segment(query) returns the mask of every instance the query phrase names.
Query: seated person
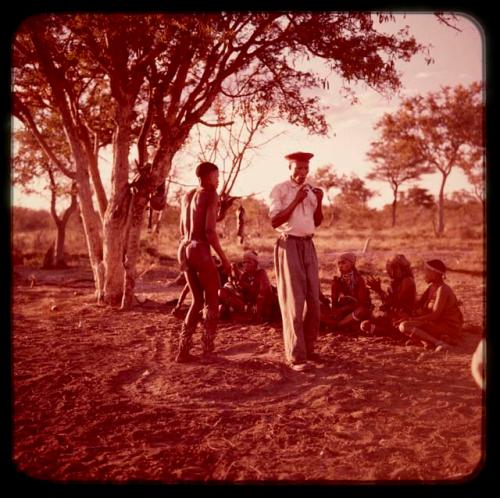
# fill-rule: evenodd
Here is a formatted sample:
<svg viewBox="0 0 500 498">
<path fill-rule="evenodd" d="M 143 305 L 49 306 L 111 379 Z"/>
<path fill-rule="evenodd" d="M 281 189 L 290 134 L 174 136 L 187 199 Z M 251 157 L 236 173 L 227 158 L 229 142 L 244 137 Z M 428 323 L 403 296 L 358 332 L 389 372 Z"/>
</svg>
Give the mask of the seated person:
<svg viewBox="0 0 500 498">
<path fill-rule="evenodd" d="M 425 262 L 424 276 L 429 285 L 418 302 L 413 316 L 407 320 L 403 320 L 399 326 L 399 331 L 415 340 L 419 340 L 425 346 L 434 346 L 436 351 L 446 349 L 460 331 L 463 324 L 463 317 L 456 296 L 453 291 L 443 280 L 446 272 L 446 265 L 439 258 Z"/>
<path fill-rule="evenodd" d="M 355 254 L 349 252 L 339 254 L 338 261 L 338 267 L 340 272 L 340 276 L 335 276 L 332 281 L 331 292 L 331 313 L 329 324 L 335 329 L 345 329 L 349 331 L 359 330 L 359 325 L 361 321 L 370 318 L 372 305 L 368 288 L 366 286 L 365 281 L 355 266 L 356 258 Z"/>
<path fill-rule="evenodd" d="M 387 261 L 386 266 L 387 273 L 390 278 L 390 284 L 386 291 L 382 289 L 380 278 L 376 279 L 371 276 L 367 278 L 367 284 L 368 288 L 378 294 L 382 302 L 379 312 L 370 320 L 366 320 L 362 322 L 360 327 L 362 331 L 369 334 L 384 335 L 399 338 L 401 337 L 398 327 L 401 321 L 409 318 L 412 314 L 416 300 L 416 287 L 411 265 L 404 255 L 400 254 L 396 254 Z"/>
<path fill-rule="evenodd" d="M 183 318 L 183 314 L 181 310 L 181 307 L 186 297 L 189 292 L 189 285 L 186 283 L 181 292 L 181 293 L 176 301 L 170 301 L 167 303 L 176 302 L 176 306 L 172 309 L 171 314 L 179 318 Z M 219 275 L 221 286 L 227 282 L 228 278 L 223 269 L 221 261 L 215 256 L 212 256 L 214 260 Z"/>
<path fill-rule="evenodd" d="M 231 265 L 232 271 L 232 275 L 229 281 L 220 289 L 221 317 L 227 317 L 231 310 L 242 313 L 249 313 L 254 321 L 258 323 L 272 321 L 279 312 L 279 306 L 276 293 L 269 280 L 267 273 L 263 268 L 259 268 L 259 260 L 256 252 L 250 250 L 245 252 L 241 263 Z"/>
</svg>

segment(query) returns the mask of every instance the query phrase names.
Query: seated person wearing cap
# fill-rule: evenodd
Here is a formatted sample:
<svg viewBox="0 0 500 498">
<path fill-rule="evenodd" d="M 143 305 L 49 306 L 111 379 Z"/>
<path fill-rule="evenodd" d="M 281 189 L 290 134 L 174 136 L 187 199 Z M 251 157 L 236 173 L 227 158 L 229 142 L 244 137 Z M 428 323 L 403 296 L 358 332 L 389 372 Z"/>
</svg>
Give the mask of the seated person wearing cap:
<svg viewBox="0 0 500 498">
<path fill-rule="evenodd" d="M 415 312 L 411 318 L 402 322 L 399 326 L 399 331 L 414 340 L 418 340 L 425 346 L 434 346 L 436 351 L 446 349 L 449 344 L 459 333 L 463 324 L 463 318 L 456 295 L 450 287 L 443 281 L 446 271 L 446 265 L 439 259 L 434 259 L 426 262 L 424 268 L 424 276 L 428 286 L 417 303 Z"/>
<path fill-rule="evenodd" d="M 253 321 L 258 323 L 271 321 L 279 310 L 279 306 L 277 301 L 277 297 L 266 272 L 263 268 L 259 268 L 259 262 L 257 252 L 249 250 L 244 253 L 242 263 L 231 263 L 232 277 L 223 287 L 220 291 L 221 312 L 221 316 L 227 316 L 231 309 L 240 313 L 249 312 L 252 316 Z"/>
<path fill-rule="evenodd" d="M 361 321 L 369 319 L 371 315 L 371 303 L 370 294 L 364 279 L 355 266 L 356 258 L 355 254 L 350 252 L 346 252 L 339 255 L 338 260 L 338 267 L 341 275 L 333 277 L 331 289 L 331 297 L 332 309 L 330 323 L 335 329 L 342 329 L 351 331 L 358 330 Z"/>
</svg>

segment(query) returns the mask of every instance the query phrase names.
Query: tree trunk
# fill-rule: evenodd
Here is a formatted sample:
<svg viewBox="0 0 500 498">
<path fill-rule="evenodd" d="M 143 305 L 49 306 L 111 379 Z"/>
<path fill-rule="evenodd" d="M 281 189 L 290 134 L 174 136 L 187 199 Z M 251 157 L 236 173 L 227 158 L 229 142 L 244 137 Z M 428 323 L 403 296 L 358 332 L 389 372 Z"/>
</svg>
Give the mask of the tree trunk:
<svg viewBox="0 0 500 498">
<path fill-rule="evenodd" d="M 113 141 L 113 163 L 111 181 L 111 193 L 105 215 L 104 220 L 103 258 L 105 271 L 104 297 L 106 304 L 120 305 L 123 294 L 123 282 L 124 274 L 123 259 L 125 243 L 125 235 L 131 195 L 129 190 L 128 179 L 129 171 L 130 127 L 132 119 L 132 106 L 124 102 L 117 109 L 116 115 L 117 127 Z"/>
<path fill-rule="evenodd" d="M 396 225 L 396 218 L 397 204 L 397 200 L 398 188 L 397 188 L 393 190 L 394 200 L 393 198 L 392 209 L 392 227 L 395 227 Z"/>
<path fill-rule="evenodd" d="M 168 208 L 168 196 L 171 183 L 170 181 L 167 181 L 165 191 L 165 198 L 166 200 L 164 208 L 158 213 L 155 224 L 153 230 L 153 237 L 158 238 L 160 233 L 161 223 L 163 217 L 165 213 Z"/>
<path fill-rule="evenodd" d="M 104 274 L 102 244 L 101 230 L 102 224 L 99 216 L 95 211 L 92 200 L 92 193 L 86 161 L 86 156 L 82 147 L 76 141 L 70 140 L 76 167 L 76 179 L 78 187 L 78 199 L 88 250 L 90 262 L 93 271 L 96 290 L 96 297 L 98 302 L 102 302 L 104 295 Z"/>
<path fill-rule="evenodd" d="M 71 215 L 77 209 L 76 193 L 72 195 L 72 200 L 70 206 L 66 210 L 61 220 L 56 223 L 57 227 L 57 234 L 55 247 L 54 264 L 56 268 L 64 268 L 67 266 L 65 260 L 65 253 L 64 249 L 65 245 L 65 236 L 67 224 Z"/>
<path fill-rule="evenodd" d="M 442 172 L 442 181 L 440 187 L 438 199 L 438 222 L 436 232 L 437 236 L 439 237 L 443 235 L 445 226 L 444 223 L 444 189 L 446 181 L 448 175 Z"/>
<path fill-rule="evenodd" d="M 121 197 L 117 199 L 110 199 L 105 217 L 103 255 L 105 274 L 104 293 L 105 291 L 105 303 L 113 305 L 119 305 L 122 299 L 123 291 L 123 284 L 124 272 L 123 259 L 126 235 L 127 220 L 132 196 L 127 185 L 125 186 L 122 193 Z"/>
<path fill-rule="evenodd" d="M 121 305 L 121 310 L 127 310 L 131 308 L 133 301 L 136 278 L 137 274 L 136 269 L 136 265 L 140 250 L 140 237 L 145 208 L 147 204 L 147 196 L 139 194 L 132 196 L 129 214 L 128 225 L 128 235 L 126 243 L 126 253 L 124 261 L 124 269 L 123 294 Z"/>
<path fill-rule="evenodd" d="M 57 227 L 57 233 L 55 246 L 54 263 L 55 268 L 63 268 L 67 266 L 65 260 L 64 250 L 65 240 L 65 236 L 66 224 L 59 223 Z"/>
</svg>

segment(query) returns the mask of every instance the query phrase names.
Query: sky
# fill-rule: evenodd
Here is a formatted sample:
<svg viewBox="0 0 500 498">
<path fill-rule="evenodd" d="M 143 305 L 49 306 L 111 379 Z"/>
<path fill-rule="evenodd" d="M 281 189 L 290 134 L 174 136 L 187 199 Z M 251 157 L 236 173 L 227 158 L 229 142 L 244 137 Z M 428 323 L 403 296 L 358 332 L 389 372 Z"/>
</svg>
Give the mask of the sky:
<svg viewBox="0 0 500 498">
<path fill-rule="evenodd" d="M 362 178 L 368 173 L 372 166 L 365 156 L 371 144 L 378 137 L 373 125 L 386 113 L 395 112 L 402 98 L 418 94 L 439 91 L 442 86 L 468 85 L 473 82 L 483 80 L 485 72 L 484 45 L 480 24 L 467 15 L 458 14 L 457 27 L 458 31 L 438 22 L 434 15 L 426 13 L 410 13 L 405 16 L 398 14 L 396 24 L 384 24 L 384 29 L 396 30 L 407 24 L 418 42 L 431 45 L 430 54 L 435 63 L 427 65 L 423 54 L 416 55 L 408 62 L 398 61 L 398 69 L 401 74 L 402 87 L 399 93 L 389 98 L 379 94 L 362 84 L 354 86 L 358 103 L 352 104 L 337 91 L 339 80 L 329 76 L 330 88 L 317 92 L 322 104 L 328 108 L 326 115 L 330 129 L 327 137 L 310 135 L 304 130 L 286 123 L 276 123 L 267 129 L 257 140 L 261 143 L 276 135 L 280 135 L 261 147 L 250 157 L 249 166 L 241 172 L 231 194 L 243 196 L 253 194 L 266 201 L 274 184 L 287 179 L 289 171 L 284 155 L 297 151 L 305 151 L 315 154 L 310 163 L 310 172 L 329 163 L 339 175 L 353 173 Z M 392 201 L 392 193 L 387 183 L 366 180 L 367 187 L 378 192 L 368 203 L 371 208 L 378 208 Z M 14 189 L 11 203 L 35 209 L 49 209 L 49 196 L 24 195 Z M 174 160 L 174 165 L 182 163 L 183 175 L 178 178 L 179 182 L 190 185 L 195 184 L 194 169 L 196 162 L 195 157 L 180 153 Z M 463 189 L 471 190 L 465 175 L 459 170 L 454 168 L 447 181 L 445 193 Z M 428 189 L 435 196 L 438 191 L 441 177 L 437 174 L 423 176 L 418 185 Z M 102 159 L 103 181 L 105 185 L 109 184 L 109 158 L 104 155 Z M 313 61 L 310 66 L 314 69 L 322 70 L 321 62 Z M 186 168 L 185 161 L 191 162 L 191 167 Z"/>
</svg>

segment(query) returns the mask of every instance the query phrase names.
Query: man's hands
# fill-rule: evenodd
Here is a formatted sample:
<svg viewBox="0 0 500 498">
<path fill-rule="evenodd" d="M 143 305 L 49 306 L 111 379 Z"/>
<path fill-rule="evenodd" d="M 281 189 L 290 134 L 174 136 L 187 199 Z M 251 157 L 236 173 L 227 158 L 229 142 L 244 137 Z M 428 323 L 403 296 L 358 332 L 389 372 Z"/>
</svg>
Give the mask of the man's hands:
<svg viewBox="0 0 500 498">
<path fill-rule="evenodd" d="M 321 204 L 323 197 L 324 194 L 321 188 L 316 187 L 312 189 L 314 194 L 315 194 L 319 205 Z"/>
<path fill-rule="evenodd" d="M 309 186 L 305 185 L 303 185 L 297 192 L 295 198 L 295 202 L 298 204 L 302 203 L 305 198 L 307 197 L 309 189 Z"/>
<path fill-rule="evenodd" d="M 297 192 L 295 198 L 295 202 L 300 203 L 307 197 L 309 191 L 312 191 L 316 197 L 318 202 L 318 204 L 322 202 L 323 194 L 324 196 L 322 189 L 318 188 L 311 188 L 311 186 L 306 184 L 301 187 Z"/>
</svg>

